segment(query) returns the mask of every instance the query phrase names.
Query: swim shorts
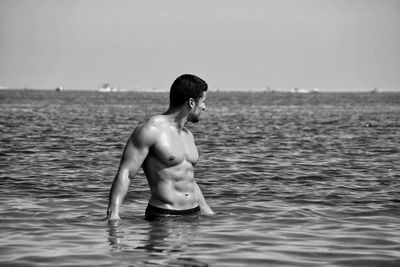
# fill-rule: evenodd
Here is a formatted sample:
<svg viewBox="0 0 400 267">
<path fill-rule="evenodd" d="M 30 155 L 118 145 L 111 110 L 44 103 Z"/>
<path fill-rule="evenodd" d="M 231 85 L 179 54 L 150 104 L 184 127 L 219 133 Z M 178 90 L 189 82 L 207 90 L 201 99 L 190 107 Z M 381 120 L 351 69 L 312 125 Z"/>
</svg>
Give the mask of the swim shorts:
<svg viewBox="0 0 400 267">
<path fill-rule="evenodd" d="M 145 214 L 145 219 L 148 220 L 152 220 L 156 218 L 165 217 L 175 216 L 188 215 L 195 214 L 200 212 L 200 207 L 198 206 L 194 208 L 190 209 L 180 210 L 175 210 L 165 209 L 153 206 L 149 204 L 146 209 Z"/>
</svg>

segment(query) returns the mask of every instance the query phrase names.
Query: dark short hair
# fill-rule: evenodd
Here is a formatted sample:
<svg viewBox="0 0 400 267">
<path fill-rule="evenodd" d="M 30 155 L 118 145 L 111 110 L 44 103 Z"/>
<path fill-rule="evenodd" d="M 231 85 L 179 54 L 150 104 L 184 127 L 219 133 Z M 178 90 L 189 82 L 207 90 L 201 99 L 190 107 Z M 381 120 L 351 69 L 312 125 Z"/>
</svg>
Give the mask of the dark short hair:
<svg viewBox="0 0 400 267">
<path fill-rule="evenodd" d="M 170 105 L 174 107 L 179 107 L 183 105 L 187 101 L 191 98 L 196 100 L 203 96 L 203 91 L 207 91 L 208 87 L 206 82 L 200 78 L 194 75 L 189 74 L 185 74 L 180 76 L 175 80 L 171 86 L 170 93 Z"/>
</svg>

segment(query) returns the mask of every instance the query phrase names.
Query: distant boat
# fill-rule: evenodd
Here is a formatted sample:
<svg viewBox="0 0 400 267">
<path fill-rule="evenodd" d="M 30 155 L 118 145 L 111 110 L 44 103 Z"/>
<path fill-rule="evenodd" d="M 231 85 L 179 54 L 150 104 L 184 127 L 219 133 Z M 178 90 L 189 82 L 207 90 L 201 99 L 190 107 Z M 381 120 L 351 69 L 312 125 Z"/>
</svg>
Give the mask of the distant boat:
<svg viewBox="0 0 400 267">
<path fill-rule="evenodd" d="M 318 93 L 319 91 L 319 89 L 318 88 L 308 89 L 303 89 L 295 88 L 291 91 L 294 93 Z"/>
<path fill-rule="evenodd" d="M 117 88 L 109 86 L 111 85 L 107 83 L 103 83 L 98 89 L 99 92 L 117 92 L 118 90 Z"/>
<path fill-rule="evenodd" d="M 270 86 L 266 86 L 264 90 L 264 92 L 267 92 L 272 93 L 276 92 L 276 89 L 271 88 Z"/>
<path fill-rule="evenodd" d="M 378 93 L 379 92 L 379 88 L 377 87 L 375 87 L 369 92 L 374 93 Z"/>
<path fill-rule="evenodd" d="M 61 86 L 57 86 L 55 89 L 55 91 L 63 91 L 63 87 Z"/>
</svg>

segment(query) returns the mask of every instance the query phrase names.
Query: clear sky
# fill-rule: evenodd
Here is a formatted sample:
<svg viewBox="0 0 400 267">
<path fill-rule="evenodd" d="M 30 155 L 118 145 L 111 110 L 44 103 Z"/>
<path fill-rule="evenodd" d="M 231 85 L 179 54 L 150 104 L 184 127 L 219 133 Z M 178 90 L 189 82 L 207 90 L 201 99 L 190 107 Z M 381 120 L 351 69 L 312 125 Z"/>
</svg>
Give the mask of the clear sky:
<svg viewBox="0 0 400 267">
<path fill-rule="evenodd" d="M 315 88 L 322 90 L 370 90 L 375 87 L 385 90 L 400 90 L 400 0 L 204 0 L 200 1 L 184 0 L 81 0 L 0 0 L 0 86 L 18 88 L 54 88 L 59 85 L 67 89 L 95 89 L 106 81 L 113 86 L 127 89 L 140 88 L 149 89 L 155 87 L 167 90 L 177 76 L 184 73 L 193 73 L 205 79 L 212 88 L 255 90 L 269 86 L 276 89 Z"/>
</svg>

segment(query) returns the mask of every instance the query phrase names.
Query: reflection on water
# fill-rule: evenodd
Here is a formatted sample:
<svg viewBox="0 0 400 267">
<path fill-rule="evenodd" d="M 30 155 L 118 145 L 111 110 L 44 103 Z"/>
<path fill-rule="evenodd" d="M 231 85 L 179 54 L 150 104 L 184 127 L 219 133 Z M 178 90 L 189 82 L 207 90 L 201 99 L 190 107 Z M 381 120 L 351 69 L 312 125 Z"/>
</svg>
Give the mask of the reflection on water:
<svg viewBox="0 0 400 267">
<path fill-rule="evenodd" d="M 129 255 L 128 257 L 135 255 L 135 259 L 138 260 L 136 254 L 145 255 L 147 259 L 143 259 L 143 263 L 152 265 L 173 266 L 209 266 L 207 264 L 190 257 L 187 252 L 191 250 L 192 243 L 194 243 L 199 230 L 199 220 L 197 215 L 193 217 L 173 218 L 167 218 L 149 222 L 142 229 L 138 229 L 131 221 L 116 221 L 108 222 L 108 240 L 112 253 L 124 253 Z"/>
<path fill-rule="evenodd" d="M 400 266 L 400 174 L 400 93 L 358 94 L 222 93 L 209 92 L 207 99 L 208 109 L 200 123 L 190 125 L 200 152 L 200 160 L 195 169 L 196 179 L 216 215 L 152 222 L 144 221 L 144 212 L 149 194 L 147 183 L 142 171 L 133 180 L 121 211 L 122 220 L 113 224 L 104 221 L 110 187 L 125 143 L 135 126 L 149 115 L 166 111 L 169 95 L 161 93 L 127 93 L 103 94 L 96 92 L 74 92 L 0 91 L 0 232 L 0 265 L 7 266 L 303 266 Z"/>
</svg>

